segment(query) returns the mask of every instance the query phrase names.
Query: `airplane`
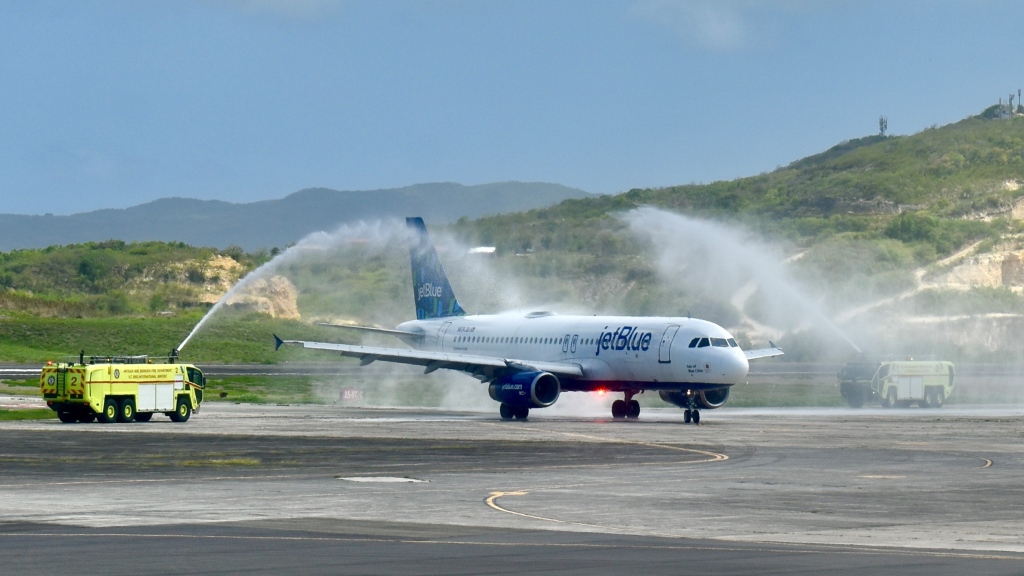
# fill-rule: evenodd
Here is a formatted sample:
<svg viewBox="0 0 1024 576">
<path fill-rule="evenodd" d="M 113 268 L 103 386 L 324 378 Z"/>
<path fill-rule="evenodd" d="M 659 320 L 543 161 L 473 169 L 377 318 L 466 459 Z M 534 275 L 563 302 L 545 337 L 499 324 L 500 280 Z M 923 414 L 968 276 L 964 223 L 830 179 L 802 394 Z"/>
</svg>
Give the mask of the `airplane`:
<svg viewBox="0 0 1024 576">
<path fill-rule="evenodd" d="M 769 340 L 770 348 L 743 351 L 728 331 L 709 321 L 686 317 L 661 317 L 560 315 L 546 310 L 520 314 L 468 314 L 459 304 L 421 217 L 406 218 L 412 237 L 410 249 L 416 319 L 400 323 L 395 329 L 329 324 L 324 325 L 390 335 L 409 345 L 409 349 L 281 339 L 275 334 L 275 350 L 286 344 L 327 351 L 359 359 L 362 366 L 378 361 L 424 366 L 424 375 L 443 368 L 464 372 L 487 384 L 490 397 L 498 403 L 502 420 L 527 420 L 530 410 L 552 406 L 563 392 L 623 393 L 623 398 L 612 402 L 612 418 L 639 418 L 641 405 L 633 397 L 646 391 L 657 391 L 662 400 L 684 409 L 684 423 L 700 423 L 700 409 L 716 409 L 728 402 L 731 386 L 746 379 L 750 360 L 783 355 L 783 351 Z"/>
</svg>

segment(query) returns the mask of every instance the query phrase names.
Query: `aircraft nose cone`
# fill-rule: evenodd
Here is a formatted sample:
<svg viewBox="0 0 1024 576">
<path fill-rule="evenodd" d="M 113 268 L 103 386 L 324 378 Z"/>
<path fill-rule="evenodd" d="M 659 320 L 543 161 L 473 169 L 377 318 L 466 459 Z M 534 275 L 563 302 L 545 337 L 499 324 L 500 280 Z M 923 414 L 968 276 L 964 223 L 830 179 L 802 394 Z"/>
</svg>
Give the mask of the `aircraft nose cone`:
<svg viewBox="0 0 1024 576">
<path fill-rule="evenodd" d="M 734 349 L 734 353 L 730 354 L 728 359 L 723 364 L 723 377 L 728 381 L 733 384 L 745 381 L 747 375 L 749 370 L 749 364 L 744 354 L 737 349 Z"/>
</svg>

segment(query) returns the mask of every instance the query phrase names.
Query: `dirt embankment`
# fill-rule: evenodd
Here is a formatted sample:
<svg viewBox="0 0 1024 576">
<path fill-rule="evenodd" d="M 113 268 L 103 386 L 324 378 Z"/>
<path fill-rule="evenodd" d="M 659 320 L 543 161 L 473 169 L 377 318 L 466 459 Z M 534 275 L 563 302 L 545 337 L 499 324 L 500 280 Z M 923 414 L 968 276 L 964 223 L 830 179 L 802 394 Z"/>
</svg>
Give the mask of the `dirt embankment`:
<svg viewBox="0 0 1024 576">
<path fill-rule="evenodd" d="M 221 300 L 245 275 L 245 268 L 231 257 L 216 255 L 202 262 L 193 261 L 178 263 L 171 271 L 171 281 L 180 283 L 185 289 L 194 289 L 199 302 L 211 306 Z M 227 305 L 252 310 L 275 318 L 300 319 L 301 315 L 298 309 L 298 292 L 293 283 L 284 276 L 275 275 L 249 282 L 242 291 L 232 296 L 226 303 Z"/>
<path fill-rule="evenodd" d="M 266 279 L 258 279 L 248 284 L 242 293 L 233 296 L 227 301 L 227 305 L 251 309 L 274 318 L 291 319 L 301 319 L 297 301 L 298 293 L 293 283 L 284 276 L 276 275 Z"/>
</svg>

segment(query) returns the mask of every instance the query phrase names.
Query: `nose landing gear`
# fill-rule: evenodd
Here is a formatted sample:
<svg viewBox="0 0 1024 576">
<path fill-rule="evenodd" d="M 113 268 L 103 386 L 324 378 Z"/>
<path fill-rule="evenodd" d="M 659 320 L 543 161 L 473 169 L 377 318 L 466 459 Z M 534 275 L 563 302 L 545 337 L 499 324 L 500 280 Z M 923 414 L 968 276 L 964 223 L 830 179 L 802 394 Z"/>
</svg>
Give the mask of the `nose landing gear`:
<svg viewBox="0 0 1024 576">
<path fill-rule="evenodd" d="M 628 391 L 624 393 L 624 399 L 614 401 L 612 405 L 612 417 L 618 419 L 627 418 L 634 419 L 638 418 L 640 414 L 640 406 L 638 401 L 632 399 L 636 392 Z"/>
<path fill-rule="evenodd" d="M 687 390 L 685 395 L 687 403 L 687 407 L 684 411 L 684 423 L 689 424 L 691 423 L 697 425 L 700 421 L 700 413 L 694 402 L 694 395 L 692 390 Z"/>
<path fill-rule="evenodd" d="M 684 423 L 688 423 L 699 424 L 700 420 L 700 414 L 699 410 L 695 408 L 691 409 L 687 408 L 684 412 Z"/>
</svg>

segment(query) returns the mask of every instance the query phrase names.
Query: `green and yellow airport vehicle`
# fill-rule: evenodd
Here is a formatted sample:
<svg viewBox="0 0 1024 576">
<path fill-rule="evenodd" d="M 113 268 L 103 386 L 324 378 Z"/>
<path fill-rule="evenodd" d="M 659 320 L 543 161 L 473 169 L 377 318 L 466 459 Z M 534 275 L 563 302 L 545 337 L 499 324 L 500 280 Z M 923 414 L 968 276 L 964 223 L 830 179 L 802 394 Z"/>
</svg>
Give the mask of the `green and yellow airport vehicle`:
<svg viewBox="0 0 1024 576">
<path fill-rule="evenodd" d="M 104 423 L 119 422 L 148 422 L 155 413 L 163 413 L 175 422 L 186 422 L 193 412 L 198 412 L 203 399 L 205 381 L 202 372 L 193 365 L 179 362 L 176 354 L 172 354 L 166 361 L 155 362 L 147 356 L 118 356 L 86 357 L 83 353 L 76 361 L 49 363 L 41 370 L 40 388 L 44 399 L 63 423 L 100 421 Z"/>
<path fill-rule="evenodd" d="M 852 362 L 845 365 L 838 374 L 841 393 L 851 407 L 859 408 L 868 402 L 879 402 L 884 407 L 900 406 L 905 407 L 915 403 L 924 408 L 940 408 L 953 392 L 955 372 L 954 365 L 947 361 L 908 361 L 869 362 Z"/>
</svg>

